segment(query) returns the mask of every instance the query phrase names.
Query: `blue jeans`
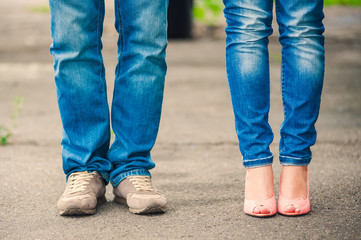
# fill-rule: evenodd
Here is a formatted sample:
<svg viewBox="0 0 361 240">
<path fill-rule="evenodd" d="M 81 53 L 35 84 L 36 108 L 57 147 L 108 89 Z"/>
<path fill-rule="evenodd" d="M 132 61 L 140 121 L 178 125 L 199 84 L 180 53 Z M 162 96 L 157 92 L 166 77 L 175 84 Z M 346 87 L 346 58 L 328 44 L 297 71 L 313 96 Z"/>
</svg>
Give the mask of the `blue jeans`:
<svg viewBox="0 0 361 240">
<path fill-rule="evenodd" d="M 63 169 L 67 176 L 73 172 L 80 171 L 98 171 L 105 180 L 116 186 L 125 178 L 132 175 L 150 175 L 149 170 L 155 166 L 150 154 L 156 139 L 160 119 L 166 70 L 165 54 L 167 43 L 167 16 L 168 0 L 149 1 L 145 0 L 115 0 L 115 27 L 119 34 L 118 45 L 118 63 L 116 69 L 115 84 L 110 118 L 107 96 L 104 65 L 101 52 L 102 48 L 101 40 L 104 16 L 104 0 L 50 0 L 52 43 L 50 50 L 54 58 L 55 79 L 57 90 L 57 96 L 63 128 L 62 147 Z M 110 123 L 115 133 L 115 142 L 110 146 Z"/>
<path fill-rule="evenodd" d="M 227 21 L 226 56 L 227 75 L 230 89 L 240 150 L 243 156 L 243 163 L 245 167 L 253 167 L 269 165 L 273 163 L 273 155 L 268 147 L 273 140 L 273 133 L 268 121 L 270 105 L 270 90 L 268 38 L 273 32 L 271 25 L 273 0 L 224 0 L 225 7 L 224 12 Z M 316 141 L 315 123 L 318 118 L 324 74 L 324 38 L 322 34 L 324 30 L 323 22 L 323 0 L 302 1 L 298 0 L 276 0 L 275 3 L 280 35 L 279 40 L 282 46 L 281 83 L 284 112 L 284 121 L 281 127 L 281 136 L 279 148 L 281 165 L 309 165 L 312 156 L 310 148 Z"/>
</svg>

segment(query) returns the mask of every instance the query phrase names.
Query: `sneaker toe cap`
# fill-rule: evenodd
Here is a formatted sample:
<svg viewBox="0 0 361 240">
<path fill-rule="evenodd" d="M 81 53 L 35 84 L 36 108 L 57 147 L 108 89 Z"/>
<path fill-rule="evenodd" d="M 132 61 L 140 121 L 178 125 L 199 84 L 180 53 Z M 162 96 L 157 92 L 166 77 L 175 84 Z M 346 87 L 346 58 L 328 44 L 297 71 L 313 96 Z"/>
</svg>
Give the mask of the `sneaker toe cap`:
<svg viewBox="0 0 361 240">
<path fill-rule="evenodd" d="M 167 202 L 165 197 L 161 195 L 148 195 L 138 194 L 134 194 L 127 198 L 127 203 L 129 207 L 137 209 L 146 208 L 160 208 L 165 207 L 165 206 Z"/>
<path fill-rule="evenodd" d="M 58 201 L 58 208 L 59 210 L 74 209 L 85 209 L 83 210 L 90 209 L 94 209 L 96 206 L 97 202 L 96 198 L 90 195 L 86 195 L 86 196 L 79 197 L 79 196 L 70 197 L 62 198 Z"/>
</svg>

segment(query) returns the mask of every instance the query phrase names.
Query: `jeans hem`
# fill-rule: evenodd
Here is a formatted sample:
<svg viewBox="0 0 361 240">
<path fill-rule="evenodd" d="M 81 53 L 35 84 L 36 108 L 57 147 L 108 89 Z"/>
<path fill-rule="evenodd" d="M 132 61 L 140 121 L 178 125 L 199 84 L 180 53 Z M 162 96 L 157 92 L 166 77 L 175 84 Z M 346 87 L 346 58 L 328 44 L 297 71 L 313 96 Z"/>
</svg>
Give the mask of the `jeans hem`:
<svg viewBox="0 0 361 240">
<path fill-rule="evenodd" d="M 109 183 L 110 175 L 108 173 L 104 172 L 98 172 L 100 175 L 104 180 L 106 185 Z"/>
<path fill-rule="evenodd" d="M 151 175 L 149 171 L 147 170 L 130 170 L 132 171 L 125 172 L 117 176 L 114 180 L 110 180 L 113 187 L 116 187 L 121 181 L 130 176 L 150 176 L 151 178 Z"/>
<path fill-rule="evenodd" d="M 292 166 L 290 165 L 299 166 L 305 166 L 310 164 L 312 157 L 312 156 L 305 157 L 301 158 L 296 157 L 284 156 L 280 155 L 279 157 L 280 161 L 281 164 L 287 166 Z"/>
<path fill-rule="evenodd" d="M 260 167 L 270 165 L 272 165 L 273 161 L 273 155 L 271 155 L 271 156 L 263 158 L 247 160 L 243 160 L 243 163 L 244 167 L 249 168 Z"/>
</svg>

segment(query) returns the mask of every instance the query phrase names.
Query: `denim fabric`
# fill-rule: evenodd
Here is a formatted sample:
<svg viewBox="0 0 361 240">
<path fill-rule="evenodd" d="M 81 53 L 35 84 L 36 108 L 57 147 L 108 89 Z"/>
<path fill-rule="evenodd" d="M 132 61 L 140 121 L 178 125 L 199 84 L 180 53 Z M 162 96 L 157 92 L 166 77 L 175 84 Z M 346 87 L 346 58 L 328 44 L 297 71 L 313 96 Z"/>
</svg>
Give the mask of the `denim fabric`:
<svg viewBox="0 0 361 240">
<path fill-rule="evenodd" d="M 270 88 L 268 38 L 272 33 L 272 16 L 273 0 L 224 0 L 225 7 L 224 12 L 227 21 L 226 56 L 227 75 L 230 89 L 240 150 L 243 156 L 243 163 L 245 167 L 255 167 L 273 164 L 273 156 L 270 151 L 269 146 L 273 140 L 273 133 L 268 121 L 270 105 Z M 284 121 L 281 127 L 281 138 L 279 147 L 281 164 L 288 165 L 308 165 L 311 160 L 311 152 L 310 148 L 316 141 L 315 123 L 318 118 L 324 74 L 324 47 L 323 4 L 322 0 L 305 1 L 293 0 L 276 0 L 276 12 L 280 35 L 279 40 L 282 46 L 281 83 L 284 112 Z"/>
<path fill-rule="evenodd" d="M 160 119 L 166 70 L 165 53 L 167 42 L 167 16 L 168 0 L 149 1 L 145 0 L 115 0 L 115 27 L 119 34 L 118 47 L 118 64 L 116 68 L 115 84 L 110 116 L 106 93 L 105 71 L 101 52 L 102 48 L 101 38 L 103 29 L 104 12 L 104 0 L 87 0 L 83 1 L 67 0 L 50 0 L 52 43 L 50 50 L 54 58 L 55 79 L 57 90 L 58 103 L 63 126 L 62 149 L 63 168 L 66 176 L 76 171 L 99 171 L 104 178 L 115 186 L 127 176 L 136 175 L 150 175 L 149 170 L 155 166 L 150 154 L 156 139 Z M 110 148 L 110 123 L 116 136 L 114 142 Z"/>
</svg>

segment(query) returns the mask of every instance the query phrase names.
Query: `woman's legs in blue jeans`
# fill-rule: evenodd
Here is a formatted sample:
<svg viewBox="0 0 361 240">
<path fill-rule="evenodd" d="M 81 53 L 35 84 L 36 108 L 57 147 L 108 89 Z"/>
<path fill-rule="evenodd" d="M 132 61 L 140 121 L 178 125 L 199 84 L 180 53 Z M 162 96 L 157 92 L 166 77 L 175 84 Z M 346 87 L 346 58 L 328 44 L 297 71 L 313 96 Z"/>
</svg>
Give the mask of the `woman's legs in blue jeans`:
<svg viewBox="0 0 361 240">
<path fill-rule="evenodd" d="M 273 134 L 268 123 L 269 101 L 269 66 L 268 59 L 267 38 L 272 32 L 271 24 L 273 0 L 224 0 L 225 6 L 224 12 L 227 19 L 227 39 L 226 56 L 227 72 L 235 118 L 237 133 L 244 166 L 248 168 L 253 168 L 272 164 L 272 154 L 269 150 L 269 146 L 273 139 Z M 299 166 L 308 165 L 311 159 L 310 147 L 315 143 L 316 135 L 314 125 L 318 116 L 319 110 L 324 68 L 323 25 L 322 0 L 312 1 L 277 0 L 276 4 L 277 10 L 277 18 L 280 28 L 280 41 L 283 47 L 282 52 L 282 89 L 285 120 L 281 127 L 280 158 L 281 163 L 285 165 Z M 265 192 L 268 186 L 259 186 L 261 182 L 248 184 L 250 190 Z M 252 170 L 258 176 L 261 170 Z M 269 194 L 264 194 L 265 199 Z M 261 197 L 254 193 L 255 197 Z"/>
<path fill-rule="evenodd" d="M 273 0 L 224 0 L 225 6 L 224 12 L 227 20 L 226 58 L 227 73 L 235 118 L 236 130 L 238 137 L 240 150 L 243 156 L 243 164 L 247 167 L 263 166 L 272 164 L 273 156 L 269 149 L 269 146 L 273 140 L 273 134 L 270 126 L 268 122 L 268 114 L 270 106 L 270 91 L 268 45 L 268 36 L 272 34 L 272 12 Z"/>
<path fill-rule="evenodd" d="M 319 113 L 324 74 L 325 57 L 324 54 L 324 39 L 323 35 L 324 29 L 322 22 L 324 16 L 323 11 L 323 0 L 309 1 L 276 0 L 276 7 L 277 19 L 280 35 L 279 39 L 282 46 L 282 59 L 281 74 L 282 94 L 284 106 L 284 121 L 281 127 L 281 136 L 279 148 L 280 156 L 280 161 L 283 166 L 281 174 L 280 188 L 282 191 L 282 196 L 287 199 L 303 199 L 307 198 L 307 167 L 311 160 L 312 156 L 310 148 L 316 142 L 316 135 L 315 124 Z M 285 211 L 291 214 L 296 211 L 295 207 L 291 206 Z"/>
<path fill-rule="evenodd" d="M 276 0 L 276 7 L 277 19 L 280 35 L 279 39 L 282 46 L 282 59 L 281 74 L 282 94 L 284 106 L 284 121 L 281 127 L 281 138 L 279 147 L 280 155 L 280 160 L 283 165 L 308 165 L 312 157 L 310 147 L 316 142 L 316 136 L 315 123 L 319 113 L 324 73 L 324 38 L 322 34 L 325 31 L 322 23 L 323 16 L 323 0 L 306 1 Z"/>
<path fill-rule="evenodd" d="M 273 140 L 273 134 L 270 126 L 268 122 L 268 114 L 270 106 L 270 88 L 269 69 L 268 36 L 272 34 L 272 14 L 273 0 L 246 0 L 242 1 L 236 0 L 224 0 L 225 6 L 224 13 L 227 21 L 226 58 L 227 73 L 235 118 L 236 130 L 239 141 L 240 150 L 243 156 L 243 165 L 248 168 L 247 172 L 245 188 L 245 212 L 247 207 L 246 200 L 265 200 L 270 198 L 274 195 L 273 186 L 273 173 L 271 165 L 273 161 L 273 156 L 270 151 L 269 146 Z M 272 209 L 260 205 L 253 207 L 253 214 L 271 214 Z"/>
</svg>

